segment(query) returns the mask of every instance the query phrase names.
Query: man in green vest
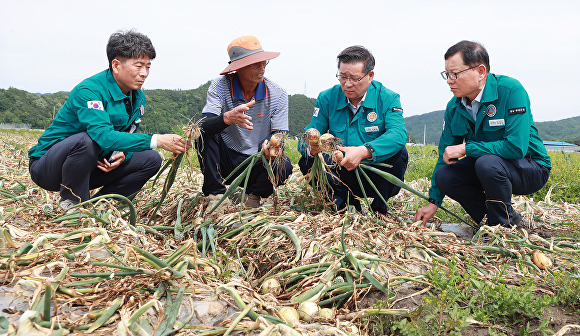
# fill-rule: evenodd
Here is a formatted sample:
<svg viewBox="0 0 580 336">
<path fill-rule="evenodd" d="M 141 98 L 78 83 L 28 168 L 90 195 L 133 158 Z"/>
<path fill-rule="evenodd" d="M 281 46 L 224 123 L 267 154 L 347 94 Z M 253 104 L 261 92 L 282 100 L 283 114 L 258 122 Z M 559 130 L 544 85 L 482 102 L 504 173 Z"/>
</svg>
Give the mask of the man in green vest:
<svg viewBox="0 0 580 336">
<path fill-rule="evenodd" d="M 109 64 L 109 68 L 83 81 L 72 90 L 69 97 L 58 112 L 53 121 L 29 152 L 30 161 L 29 168 L 32 180 L 42 188 L 51 191 L 60 191 L 60 207 L 65 210 L 78 203 L 90 199 L 90 189 L 102 187 L 93 197 L 108 194 L 119 194 L 132 198 L 153 175 L 159 170 L 162 160 L 160 156 L 153 148 L 161 148 L 176 154 L 183 153 L 190 145 L 186 145 L 186 140 L 176 134 L 156 135 L 136 133 L 144 117 L 145 95 L 141 88 L 149 73 L 151 62 L 157 55 L 149 37 L 133 31 L 124 32 L 120 31 L 111 35 L 106 48 Z"/>
<path fill-rule="evenodd" d="M 513 209 L 511 201 L 512 194 L 531 194 L 542 188 L 548 180 L 551 167 L 550 159 L 534 125 L 528 94 L 516 79 L 491 73 L 488 53 L 482 45 L 471 41 L 461 41 L 448 49 L 445 55 L 445 70 L 441 74 L 446 81 L 455 97 L 450 100 L 445 111 L 443 129 L 439 144 L 439 158 L 432 176 L 432 185 L 429 191 L 429 205 L 416 210 L 415 221 L 421 220 L 425 223 L 432 218 L 446 195 L 460 203 L 473 220 L 479 223 L 487 216 L 487 225 L 517 226 L 522 224 L 522 216 Z"/>
</svg>

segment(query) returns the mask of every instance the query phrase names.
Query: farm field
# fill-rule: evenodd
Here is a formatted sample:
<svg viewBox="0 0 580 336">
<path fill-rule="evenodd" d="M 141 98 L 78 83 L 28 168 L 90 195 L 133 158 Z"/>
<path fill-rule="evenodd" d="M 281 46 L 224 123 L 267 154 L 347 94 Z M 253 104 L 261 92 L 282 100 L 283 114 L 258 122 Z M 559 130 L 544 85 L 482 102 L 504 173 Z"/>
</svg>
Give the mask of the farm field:
<svg viewBox="0 0 580 336">
<path fill-rule="evenodd" d="M 183 157 L 173 184 L 160 205 L 169 168 L 155 180 L 151 180 L 129 206 L 120 197 L 95 200 L 64 214 L 58 210 L 58 192 L 44 192 L 29 179 L 27 152 L 42 132 L 0 130 L 0 335 L 62 335 L 88 332 L 99 335 L 528 335 L 580 335 L 580 154 L 550 152 L 554 166 L 547 187 L 530 196 L 514 196 L 513 203 L 525 219 L 538 225 L 532 230 L 469 226 L 441 210 L 427 228 L 413 222 L 413 212 L 427 201 L 404 189 L 390 203 L 391 215 L 378 217 L 353 211 L 345 214 L 333 214 L 324 206 L 320 192 L 312 190 L 297 168 L 286 184 L 259 209 L 242 211 L 235 205 L 224 216 L 205 216 L 201 186 L 202 178 L 194 155 Z M 405 183 L 426 195 L 431 172 L 436 159 L 436 147 L 409 147 L 410 161 Z M 459 205 L 446 198 L 443 206 L 469 222 Z M 294 164 L 298 159 L 294 141 L 286 149 Z M 300 308 L 302 316 L 292 321 L 287 307 Z M 533 262 L 540 252 L 547 260 L 543 270 Z M 174 160 L 167 155 L 166 161 L 170 166 Z"/>
</svg>

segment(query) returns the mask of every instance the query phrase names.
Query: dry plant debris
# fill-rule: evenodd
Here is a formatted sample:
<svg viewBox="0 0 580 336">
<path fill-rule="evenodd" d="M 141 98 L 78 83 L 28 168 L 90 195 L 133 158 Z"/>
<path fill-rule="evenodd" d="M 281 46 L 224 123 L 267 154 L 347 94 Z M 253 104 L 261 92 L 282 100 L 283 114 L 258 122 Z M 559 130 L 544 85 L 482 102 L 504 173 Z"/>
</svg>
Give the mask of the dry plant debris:
<svg viewBox="0 0 580 336">
<path fill-rule="evenodd" d="M 517 283 L 524 275 L 541 278 L 547 272 L 569 272 L 578 274 L 580 246 L 577 241 L 555 237 L 547 239 L 521 229 L 510 230 L 496 227 L 481 227 L 471 240 L 460 239 L 452 233 L 423 227 L 413 222 L 409 207 L 418 204 L 418 197 L 403 190 L 394 202 L 393 215 L 376 217 L 357 213 L 333 214 L 327 211 L 304 211 L 321 200 L 309 185 L 297 171 L 279 191 L 276 206 L 267 205 L 255 210 L 231 209 L 231 213 L 218 217 L 202 217 L 204 204 L 199 192 L 203 176 L 195 169 L 179 168 L 172 189 L 161 188 L 167 172 L 156 181 L 152 181 L 137 195 L 135 204 L 128 206 L 120 199 L 100 199 L 63 214 L 55 210 L 59 195 L 41 190 L 28 177 L 26 151 L 36 139 L 22 135 L 2 135 L 0 167 L 0 275 L 4 289 L 14 292 L 14 301 L 3 312 L 10 317 L 7 332 L 14 334 L 30 329 L 29 334 L 47 334 L 60 329 L 60 333 L 88 331 L 101 334 L 138 335 L 208 335 L 238 333 L 307 335 L 328 334 L 341 335 L 361 333 L 362 317 L 378 314 L 405 315 L 414 313 L 409 309 L 396 307 L 401 289 L 423 293 L 431 288 L 427 274 L 434 261 L 471 261 L 478 271 L 481 282 L 498 275 L 502 265 L 510 265 L 507 277 Z M 580 219 L 580 204 L 555 204 L 548 198 L 537 203 L 518 196 L 515 206 L 527 216 L 541 217 L 546 223 Z M 308 320 L 289 323 L 280 312 L 283 307 L 298 308 L 302 302 L 312 302 L 318 305 Z M 390 305 L 389 309 L 361 309 L 360 302 L 372 292 L 379 292 Z M 530 260 L 534 251 L 542 251 L 554 264 L 543 271 Z M 262 283 L 275 278 L 282 288 L 274 294 L 260 290 Z M 332 309 L 324 318 L 316 313 L 320 307 Z M 424 189 L 425 180 L 411 183 L 414 189 Z M 205 315 L 201 316 L 200 303 L 204 303 Z"/>
</svg>

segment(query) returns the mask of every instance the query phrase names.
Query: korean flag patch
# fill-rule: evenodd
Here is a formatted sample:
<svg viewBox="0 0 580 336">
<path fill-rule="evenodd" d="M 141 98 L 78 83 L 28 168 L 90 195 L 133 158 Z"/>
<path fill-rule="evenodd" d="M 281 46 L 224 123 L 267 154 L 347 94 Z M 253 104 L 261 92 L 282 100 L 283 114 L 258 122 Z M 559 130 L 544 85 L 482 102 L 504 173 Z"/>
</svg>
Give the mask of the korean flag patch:
<svg viewBox="0 0 580 336">
<path fill-rule="evenodd" d="M 87 104 L 88 108 L 91 109 L 102 110 L 104 111 L 103 103 L 100 101 L 88 101 Z"/>
<path fill-rule="evenodd" d="M 318 108 L 314 108 L 313 118 L 314 117 L 318 117 L 318 114 L 320 109 Z"/>
</svg>

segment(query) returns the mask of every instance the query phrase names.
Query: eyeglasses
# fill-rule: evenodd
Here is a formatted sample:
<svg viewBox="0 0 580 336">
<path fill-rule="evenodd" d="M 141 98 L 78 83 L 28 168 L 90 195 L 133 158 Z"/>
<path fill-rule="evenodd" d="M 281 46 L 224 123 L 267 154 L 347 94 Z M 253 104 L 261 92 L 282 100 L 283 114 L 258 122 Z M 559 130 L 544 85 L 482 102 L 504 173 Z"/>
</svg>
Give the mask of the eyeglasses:
<svg viewBox="0 0 580 336">
<path fill-rule="evenodd" d="M 252 69 L 256 70 L 261 68 L 262 67 L 266 67 L 268 65 L 269 61 L 268 59 L 268 61 L 264 61 L 252 64 L 251 65 Z"/>
<path fill-rule="evenodd" d="M 346 77 L 346 76 L 340 74 L 336 74 L 336 78 L 340 81 L 339 82 L 344 84 L 345 83 L 349 81 L 352 81 L 354 85 L 355 84 L 359 82 L 369 74 L 371 72 L 367 72 L 365 75 L 359 78 Z"/>
<path fill-rule="evenodd" d="M 473 69 L 479 66 L 480 65 L 477 65 L 458 72 L 449 72 L 443 71 L 440 73 L 443 79 L 445 80 L 449 79 L 453 80 L 457 80 L 459 74 L 466 71 Z"/>
</svg>

